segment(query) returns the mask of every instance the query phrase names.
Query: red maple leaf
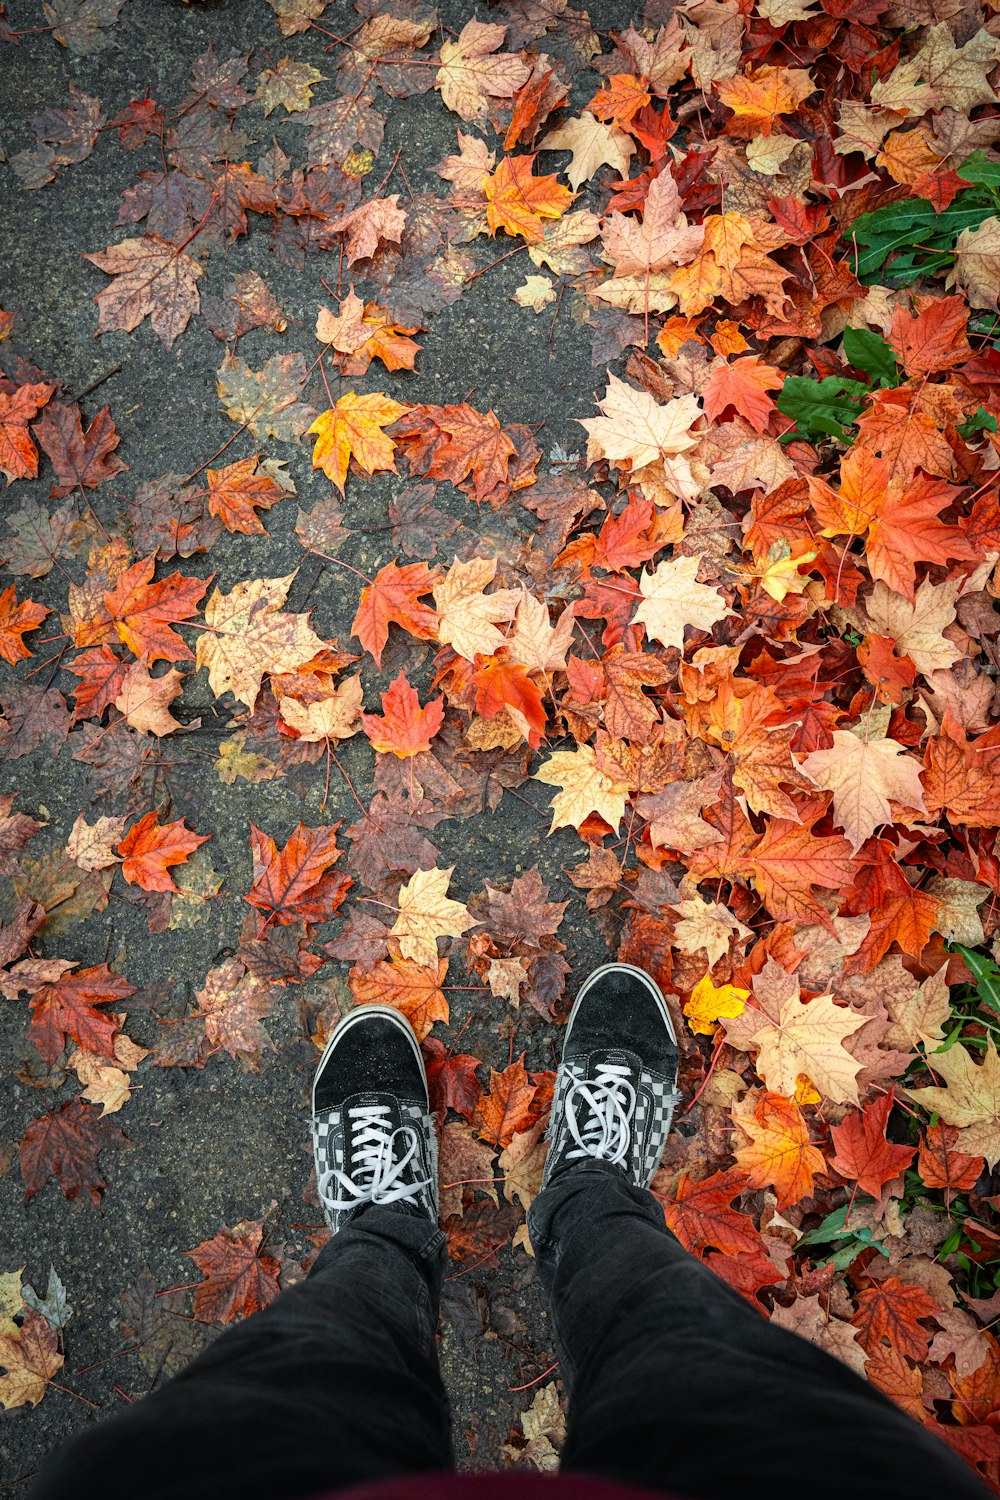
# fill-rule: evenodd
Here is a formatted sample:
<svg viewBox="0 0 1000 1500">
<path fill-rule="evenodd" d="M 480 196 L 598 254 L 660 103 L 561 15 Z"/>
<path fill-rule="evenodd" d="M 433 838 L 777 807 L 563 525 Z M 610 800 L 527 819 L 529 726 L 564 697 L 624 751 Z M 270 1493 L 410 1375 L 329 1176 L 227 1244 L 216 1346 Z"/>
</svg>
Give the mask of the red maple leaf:
<svg viewBox="0 0 1000 1500">
<path fill-rule="evenodd" d="M 122 1025 L 119 1016 L 95 1008 L 124 1000 L 135 993 L 134 987 L 123 977 L 115 974 L 104 963 L 63 975 L 53 983 L 45 984 L 31 998 L 32 1020 L 28 1034 L 47 1064 L 52 1065 L 63 1050 L 67 1038 L 72 1038 L 83 1050 L 114 1059 L 114 1040 Z"/>
<path fill-rule="evenodd" d="M 194 1289 L 194 1316 L 207 1322 L 228 1323 L 248 1316 L 266 1306 L 278 1293 L 279 1262 L 264 1250 L 264 1219 L 254 1221 L 243 1221 L 230 1228 L 224 1226 L 216 1235 L 184 1253 L 192 1259 L 206 1279 Z"/>
<path fill-rule="evenodd" d="M 364 730 L 374 749 L 381 753 L 390 753 L 404 759 L 426 751 L 431 741 L 440 729 L 444 719 L 444 701 L 437 697 L 421 707 L 417 693 L 401 671 L 382 696 L 382 715 L 361 714 Z"/>
<path fill-rule="evenodd" d="M 474 1110 L 483 1092 L 483 1087 L 476 1075 L 476 1068 L 481 1065 L 481 1060 L 469 1054 L 452 1054 L 438 1038 L 428 1036 L 422 1046 L 433 1110 L 442 1113 L 450 1108 L 471 1122 Z"/>
<path fill-rule="evenodd" d="M 85 1193 L 96 1208 L 107 1185 L 98 1166 L 98 1155 L 102 1150 L 122 1148 L 131 1144 L 121 1130 L 95 1107 L 79 1099 L 65 1101 L 55 1112 L 38 1117 L 29 1124 L 19 1147 L 20 1168 L 26 1188 L 25 1203 L 41 1189 L 50 1176 L 56 1179 L 67 1199 L 73 1201 Z"/>
<path fill-rule="evenodd" d="M 916 1153 L 916 1148 L 892 1144 L 886 1138 L 886 1128 L 893 1103 L 892 1090 L 866 1104 L 861 1112 L 854 1111 L 839 1125 L 830 1127 L 836 1153 L 831 1163 L 835 1170 L 850 1181 L 856 1180 L 861 1189 L 875 1198 L 879 1198 L 883 1184 L 897 1176 L 910 1165 Z"/>
<path fill-rule="evenodd" d="M 890 1278 L 858 1294 L 858 1307 L 852 1319 L 862 1346 L 869 1353 L 873 1352 L 884 1337 L 902 1355 L 918 1362 L 927 1356 L 929 1340 L 926 1330 L 920 1326 L 920 1319 L 933 1319 L 938 1311 L 938 1306 L 922 1286 L 905 1284 L 897 1277 Z"/>
<path fill-rule="evenodd" d="M 694 1181 L 685 1172 L 678 1182 L 674 1202 L 662 1201 L 667 1225 L 686 1249 L 699 1254 L 709 1247 L 734 1255 L 760 1252 L 760 1238 L 751 1218 L 731 1207 L 733 1201 L 747 1186 L 747 1176 L 735 1169 L 713 1173 L 701 1181 Z"/>
<path fill-rule="evenodd" d="M 331 867 L 342 854 L 335 841 L 340 821 L 330 826 L 310 828 L 300 822 L 280 852 L 272 839 L 251 824 L 251 847 L 253 858 L 253 883 L 246 897 L 249 904 L 266 914 L 268 920 L 283 925 L 298 921 L 321 922 L 334 916 L 352 882 L 349 877 L 332 874 Z"/>
<path fill-rule="evenodd" d="M 4 473 L 8 485 L 15 479 L 30 479 L 38 476 L 38 453 L 27 427 L 55 391 L 54 385 L 39 382 L 18 387 L 11 394 L 0 389 L 0 473 Z"/>
</svg>

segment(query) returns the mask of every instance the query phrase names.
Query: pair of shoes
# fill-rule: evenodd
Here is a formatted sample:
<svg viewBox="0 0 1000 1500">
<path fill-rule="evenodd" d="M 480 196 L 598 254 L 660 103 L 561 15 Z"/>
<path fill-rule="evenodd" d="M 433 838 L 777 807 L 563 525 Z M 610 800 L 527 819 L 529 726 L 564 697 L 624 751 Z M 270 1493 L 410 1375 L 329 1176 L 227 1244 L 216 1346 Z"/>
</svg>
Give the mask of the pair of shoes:
<svg viewBox="0 0 1000 1500">
<path fill-rule="evenodd" d="M 374 1003 L 354 1010 L 337 1025 L 319 1063 L 313 1089 L 313 1130 L 318 1192 L 328 1224 L 335 1233 L 369 1204 L 394 1205 L 436 1221 L 438 1214 L 437 1151 L 423 1062 L 416 1035 L 400 1011 Z M 647 1187 L 659 1164 L 675 1108 L 678 1052 L 674 1029 L 661 991 L 649 975 L 630 965 L 614 963 L 597 968 L 584 982 L 569 1016 L 554 1096 L 543 1185 L 583 1162 L 604 1161 L 617 1165 L 636 1186 Z"/>
</svg>

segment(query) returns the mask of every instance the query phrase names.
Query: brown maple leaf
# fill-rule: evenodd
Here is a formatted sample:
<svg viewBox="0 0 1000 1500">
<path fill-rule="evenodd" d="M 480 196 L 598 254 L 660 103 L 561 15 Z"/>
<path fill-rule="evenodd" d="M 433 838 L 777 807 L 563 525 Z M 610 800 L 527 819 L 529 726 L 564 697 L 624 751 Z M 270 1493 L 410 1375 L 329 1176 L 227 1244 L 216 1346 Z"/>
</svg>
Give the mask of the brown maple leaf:
<svg viewBox="0 0 1000 1500">
<path fill-rule="evenodd" d="M 98 1166 L 99 1152 L 109 1149 L 118 1149 L 132 1144 L 111 1120 L 102 1117 L 98 1109 L 78 1099 L 65 1101 L 55 1112 L 38 1117 L 29 1124 L 19 1147 L 20 1168 L 26 1189 L 25 1202 L 40 1190 L 50 1176 L 55 1178 L 67 1199 L 72 1201 L 85 1194 L 93 1206 L 97 1206 L 107 1185 Z"/>
<path fill-rule="evenodd" d="M 49 402 L 33 431 L 55 468 L 57 482 L 50 493 L 52 498 L 59 498 L 70 493 L 79 486 L 93 488 L 129 468 L 114 451 L 121 442 L 107 406 L 101 409 L 84 430 L 79 406 Z"/>
<path fill-rule="evenodd" d="M 243 1221 L 230 1228 L 225 1226 L 214 1236 L 186 1253 L 202 1273 L 205 1280 L 194 1289 L 194 1316 L 207 1322 L 228 1323 L 248 1316 L 266 1306 L 278 1293 L 279 1262 L 264 1249 L 264 1219 L 254 1221 Z"/>
<path fill-rule="evenodd" d="M 183 251 L 155 235 L 127 239 L 100 252 L 85 254 L 84 258 L 116 279 L 93 297 L 99 309 L 98 334 L 120 329 L 130 333 L 149 315 L 153 330 L 168 351 L 186 327 L 192 315 L 199 310 L 200 301 L 197 282 L 203 273 L 199 263 Z"/>
</svg>

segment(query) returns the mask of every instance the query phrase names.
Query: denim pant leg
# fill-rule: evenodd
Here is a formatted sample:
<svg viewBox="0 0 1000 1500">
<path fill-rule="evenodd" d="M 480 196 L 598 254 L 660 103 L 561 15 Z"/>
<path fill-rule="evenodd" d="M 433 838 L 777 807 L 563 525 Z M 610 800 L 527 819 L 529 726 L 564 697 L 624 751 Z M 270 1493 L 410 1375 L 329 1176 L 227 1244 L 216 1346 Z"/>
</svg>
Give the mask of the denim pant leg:
<svg viewBox="0 0 1000 1500">
<path fill-rule="evenodd" d="M 908 1500 L 983 1500 L 989 1492 L 965 1463 L 840 1361 L 798 1336 L 771 1324 L 712 1271 L 685 1250 L 666 1227 L 661 1206 L 652 1194 L 634 1187 L 610 1163 L 594 1162 L 572 1169 L 539 1194 L 529 1213 L 530 1234 L 554 1321 L 561 1371 L 569 1396 L 569 1420 L 561 1467 L 703 1500 L 774 1500 L 774 1496 L 802 1493 L 814 1500 L 880 1500 L 905 1488 Z"/>
<path fill-rule="evenodd" d="M 29 1500 L 157 1500 L 264 1500 L 287 1500 L 409 1472 L 447 1469 L 452 1463 L 449 1409 L 439 1370 L 435 1337 L 440 1289 L 446 1260 L 445 1235 L 425 1218 L 389 1207 L 371 1206 L 331 1240 L 304 1281 L 281 1293 L 269 1307 L 229 1330 L 164 1387 L 121 1414 L 93 1426 L 57 1451 L 35 1481 Z"/>
</svg>

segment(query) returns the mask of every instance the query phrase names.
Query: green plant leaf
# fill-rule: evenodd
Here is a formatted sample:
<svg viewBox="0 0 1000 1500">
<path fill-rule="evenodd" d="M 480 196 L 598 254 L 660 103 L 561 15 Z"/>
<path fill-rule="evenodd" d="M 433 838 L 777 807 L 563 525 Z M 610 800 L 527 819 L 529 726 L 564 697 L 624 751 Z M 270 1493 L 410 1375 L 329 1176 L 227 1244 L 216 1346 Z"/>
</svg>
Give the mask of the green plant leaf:
<svg viewBox="0 0 1000 1500">
<path fill-rule="evenodd" d="M 889 344 L 878 334 L 870 330 L 846 327 L 843 336 L 843 353 L 851 366 L 864 372 L 873 382 L 878 381 L 885 386 L 896 386 L 898 382 L 897 362 L 895 353 Z"/>
<path fill-rule="evenodd" d="M 847 429 L 861 414 L 869 388 L 864 383 L 837 376 L 816 381 L 805 377 L 788 376 L 777 401 L 779 411 L 795 420 L 797 432 L 784 435 L 786 441 L 798 435 L 810 441 L 822 436 L 832 436 L 845 443 L 851 443 L 856 435 Z"/>
</svg>

